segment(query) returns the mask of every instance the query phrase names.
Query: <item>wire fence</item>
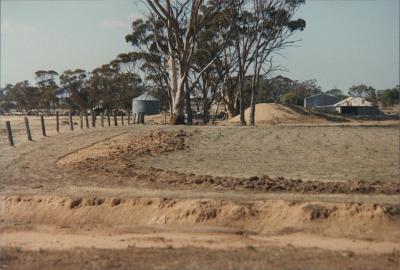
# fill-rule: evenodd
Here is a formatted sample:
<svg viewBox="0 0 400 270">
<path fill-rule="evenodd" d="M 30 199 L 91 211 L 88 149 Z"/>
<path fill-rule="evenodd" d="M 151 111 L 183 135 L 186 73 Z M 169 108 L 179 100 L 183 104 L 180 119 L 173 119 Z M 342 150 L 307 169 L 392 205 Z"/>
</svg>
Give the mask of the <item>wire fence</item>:
<svg viewBox="0 0 400 270">
<path fill-rule="evenodd" d="M 145 114 L 140 112 L 138 114 L 134 113 L 130 113 L 126 115 L 108 114 L 103 113 L 98 115 L 95 113 L 74 115 L 70 113 L 66 116 L 56 112 L 55 116 L 47 116 L 43 115 L 37 116 L 0 116 L 0 122 L 1 126 L 0 133 L 0 144 L 7 144 L 14 147 L 16 143 L 29 141 L 33 141 L 39 138 L 47 137 L 68 131 L 71 132 L 81 130 L 121 126 L 130 125 L 145 124 Z"/>
</svg>

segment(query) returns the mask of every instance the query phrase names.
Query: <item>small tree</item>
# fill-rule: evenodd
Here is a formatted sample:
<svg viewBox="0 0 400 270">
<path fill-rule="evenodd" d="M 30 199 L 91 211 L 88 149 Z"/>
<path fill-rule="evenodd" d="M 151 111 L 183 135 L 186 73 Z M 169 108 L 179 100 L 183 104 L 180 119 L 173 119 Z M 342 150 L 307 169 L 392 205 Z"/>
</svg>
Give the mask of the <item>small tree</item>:
<svg viewBox="0 0 400 270">
<path fill-rule="evenodd" d="M 282 103 L 288 105 L 294 105 L 303 106 L 303 98 L 302 98 L 295 93 L 293 92 L 289 92 L 284 95 L 283 95 L 282 99 Z"/>
<path fill-rule="evenodd" d="M 59 88 L 55 80 L 59 74 L 53 70 L 46 71 L 44 70 L 40 70 L 35 72 L 35 76 L 39 90 L 40 90 L 39 107 L 45 109 L 50 110 L 52 106 L 54 111 L 57 104 L 57 93 Z"/>
<path fill-rule="evenodd" d="M 358 85 L 355 85 L 350 88 L 348 92 L 349 95 L 355 97 L 359 97 L 364 98 L 371 102 L 376 103 L 377 99 L 376 98 L 376 91 L 373 87 L 365 85 L 366 84 L 362 84 Z"/>
<path fill-rule="evenodd" d="M 399 85 L 394 88 L 383 91 L 383 93 L 379 98 L 382 103 L 382 104 L 384 107 L 388 106 L 392 106 L 398 104 L 399 104 L 400 89 L 400 85 Z"/>
<path fill-rule="evenodd" d="M 342 90 L 336 88 L 326 91 L 326 94 L 339 97 L 343 97 L 344 95 L 342 91 Z"/>
</svg>

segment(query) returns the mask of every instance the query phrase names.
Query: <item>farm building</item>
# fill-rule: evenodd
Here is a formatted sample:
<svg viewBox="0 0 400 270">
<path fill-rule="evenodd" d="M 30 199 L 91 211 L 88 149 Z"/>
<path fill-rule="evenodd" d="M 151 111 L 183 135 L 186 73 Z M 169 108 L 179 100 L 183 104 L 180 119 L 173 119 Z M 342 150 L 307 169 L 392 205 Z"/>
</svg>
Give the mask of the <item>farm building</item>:
<svg viewBox="0 0 400 270">
<path fill-rule="evenodd" d="M 146 92 L 140 96 L 133 99 L 132 102 L 132 112 L 137 114 L 141 112 L 147 115 L 152 115 L 161 113 L 160 112 L 160 103 L 158 99 L 147 92 Z"/>
<path fill-rule="evenodd" d="M 311 96 L 305 98 L 304 101 L 304 107 L 307 108 L 317 108 L 323 106 L 329 106 L 339 102 L 340 100 L 340 98 L 335 96 L 324 94 L 319 94 Z"/>
<path fill-rule="evenodd" d="M 335 104 L 333 105 L 336 107 L 337 112 L 342 114 L 361 115 L 373 115 L 378 114 L 378 111 L 376 107 L 370 102 L 360 97 L 350 97 Z"/>
</svg>

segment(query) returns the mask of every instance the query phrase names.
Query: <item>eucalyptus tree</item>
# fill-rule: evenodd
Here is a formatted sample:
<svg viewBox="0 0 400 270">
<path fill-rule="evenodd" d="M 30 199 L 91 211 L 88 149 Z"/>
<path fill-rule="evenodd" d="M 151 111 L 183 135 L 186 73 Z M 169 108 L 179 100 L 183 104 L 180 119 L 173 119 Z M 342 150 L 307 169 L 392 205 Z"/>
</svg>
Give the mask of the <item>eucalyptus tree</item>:
<svg viewBox="0 0 400 270">
<path fill-rule="evenodd" d="M 172 105 L 172 110 L 170 124 L 184 124 L 184 115 L 185 95 L 188 90 L 188 77 L 191 70 L 191 64 L 198 34 L 213 17 L 220 13 L 227 4 L 228 1 L 212 1 L 196 0 L 174 1 L 166 0 L 162 1 L 158 0 L 147 0 L 146 2 L 151 14 L 150 19 L 154 28 L 154 38 L 158 48 L 167 55 L 168 59 L 167 63 Z M 200 71 L 195 78 L 195 84 L 201 75 L 217 60 L 218 55 L 209 60 L 208 64 Z M 222 50 L 225 39 L 226 33 L 216 31 L 215 35 L 219 35 L 220 39 L 220 52 Z M 161 41 L 162 39 L 166 40 L 167 46 L 163 48 Z M 162 28 L 157 26 L 161 24 Z M 190 104 L 185 105 L 190 106 Z"/>
<path fill-rule="evenodd" d="M 76 69 L 74 70 L 68 70 L 63 72 L 60 76 L 60 82 L 61 86 L 65 88 L 69 92 L 69 97 L 67 100 L 72 110 L 76 110 L 77 109 L 81 111 L 86 111 L 89 107 L 89 103 L 88 88 L 87 84 L 88 80 L 88 76 L 85 70 L 81 69 Z"/>
<path fill-rule="evenodd" d="M 27 80 L 19 82 L 14 85 L 10 84 L 6 86 L 7 92 L 2 98 L 2 107 L 7 110 L 12 109 L 16 109 L 23 112 L 24 110 L 29 113 L 33 110 L 38 108 L 40 95 L 40 91 L 37 87 L 31 86 Z"/>
<path fill-rule="evenodd" d="M 208 123 L 209 119 L 209 111 L 212 105 L 216 100 L 221 101 L 223 96 L 225 87 L 228 80 L 232 75 L 234 70 L 232 63 L 235 61 L 229 61 L 233 55 L 227 53 L 232 43 L 231 41 L 232 35 L 231 31 L 233 22 L 230 10 L 228 5 L 212 16 L 200 31 L 195 42 L 195 46 L 191 63 L 191 69 L 188 78 L 190 87 L 186 88 L 187 98 L 193 89 L 195 90 L 194 95 L 196 97 L 201 96 L 201 99 L 197 98 L 197 102 L 201 100 L 203 119 L 204 124 Z M 224 41 L 221 46 L 221 37 Z M 215 33 L 223 33 L 221 36 Z M 211 66 L 208 64 L 212 61 Z M 208 9 L 205 5 L 204 9 Z"/>
<path fill-rule="evenodd" d="M 142 80 L 139 75 L 135 73 L 132 66 L 126 60 L 122 61 L 121 56 L 107 64 L 93 70 L 90 75 L 88 91 L 92 107 L 101 106 L 107 110 L 111 110 L 130 109 L 131 99 L 139 95 L 143 92 Z"/>
<path fill-rule="evenodd" d="M 250 125 L 254 125 L 256 97 L 256 93 L 260 82 L 260 78 L 276 70 L 279 66 L 274 64 L 273 56 L 296 41 L 291 39 L 294 32 L 305 28 L 305 21 L 302 19 L 293 19 L 295 13 L 298 7 L 300 1 L 264 0 L 257 0 L 237 1 L 233 0 L 232 14 L 237 18 L 235 28 L 234 47 L 237 55 L 238 63 L 237 84 L 240 101 L 240 120 L 242 125 L 246 125 L 244 114 L 244 105 L 243 93 L 247 74 L 251 68 L 252 70 L 251 101 L 250 120 Z"/>
<path fill-rule="evenodd" d="M 137 69 L 136 60 L 137 62 L 135 55 L 129 54 L 120 54 L 117 59 L 112 61 L 109 65 L 111 67 L 110 71 L 114 72 L 114 76 L 112 76 L 112 80 L 113 90 L 115 93 L 115 102 L 119 108 L 130 109 L 131 102 L 132 98 L 140 95 L 143 91 L 142 79 L 141 79 L 140 75 L 136 73 Z"/>
<path fill-rule="evenodd" d="M 376 91 L 372 86 L 368 86 L 364 84 L 359 84 L 361 85 L 354 85 L 351 87 L 350 88 L 348 92 L 349 95 L 355 97 L 361 97 L 367 99 L 367 100 L 375 103 L 376 101 Z"/>
<path fill-rule="evenodd" d="M 337 88 L 336 88 L 326 91 L 326 94 L 335 96 L 339 97 L 343 97 L 344 96 L 343 91 Z"/>
<path fill-rule="evenodd" d="M 56 82 L 58 75 L 57 71 L 51 70 L 40 70 L 35 72 L 35 78 L 40 92 L 39 107 L 43 109 L 47 109 L 49 112 L 52 106 L 54 111 L 55 111 L 57 100 L 57 93 L 59 88 Z"/>
<path fill-rule="evenodd" d="M 134 47 L 135 51 L 129 53 L 123 58 L 129 58 L 130 61 L 134 62 L 136 66 L 140 66 L 140 72 L 143 72 L 145 76 L 145 80 L 151 84 L 154 93 L 159 97 L 163 104 L 167 102 L 170 113 L 172 110 L 172 96 L 168 71 L 168 66 L 167 43 L 165 37 L 158 35 L 156 43 L 154 32 L 162 32 L 163 24 L 155 22 L 152 23 L 149 19 L 145 20 L 139 19 L 132 22 L 132 32 L 124 38 L 128 42 Z"/>
</svg>

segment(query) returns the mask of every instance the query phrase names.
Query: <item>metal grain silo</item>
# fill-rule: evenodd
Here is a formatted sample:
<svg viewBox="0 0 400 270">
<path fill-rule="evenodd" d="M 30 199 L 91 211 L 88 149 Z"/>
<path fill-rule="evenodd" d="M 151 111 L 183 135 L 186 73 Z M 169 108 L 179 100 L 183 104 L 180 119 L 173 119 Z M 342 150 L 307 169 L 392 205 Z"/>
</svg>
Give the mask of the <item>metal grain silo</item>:
<svg viewBox="0 0 400 270">
<path fill-rule="evenodd" d="M 159 114 L 160 112 L 160 103 L 158 99 L 152 96 L 147 92 L 140 96 L 133 99 L 132 102 L 132 113 L 134 113 L 138 114 L 139 112 L 143 112 L 144 114 L 149 115 Z"/>
</svg>

